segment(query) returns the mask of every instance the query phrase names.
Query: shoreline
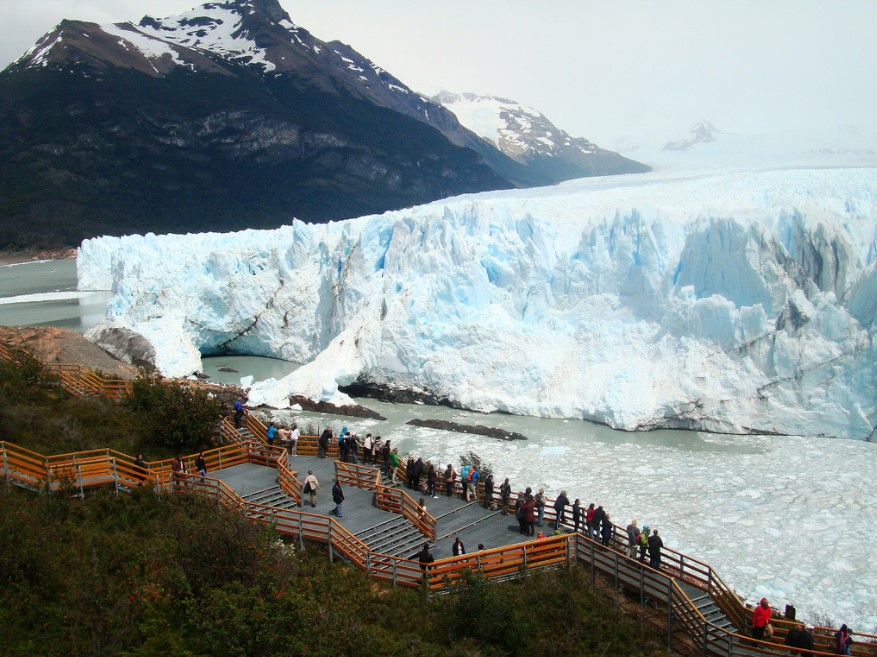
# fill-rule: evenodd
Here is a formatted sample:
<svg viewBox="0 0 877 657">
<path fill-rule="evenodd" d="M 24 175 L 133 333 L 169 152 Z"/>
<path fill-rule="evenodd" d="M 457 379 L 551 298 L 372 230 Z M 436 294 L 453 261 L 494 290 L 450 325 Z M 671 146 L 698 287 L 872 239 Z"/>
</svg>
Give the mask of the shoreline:
<svg viewBox="0 0 877 657">
<path fill-rule="evenodd" d="M 65 249 L 30 251 L 0 251 L 0 266 L 23 264 L 33 262 L 53 260 L 64 260 L 76 258 L 77 252 L 77 248 L 71 247 Z"/>
</svg>

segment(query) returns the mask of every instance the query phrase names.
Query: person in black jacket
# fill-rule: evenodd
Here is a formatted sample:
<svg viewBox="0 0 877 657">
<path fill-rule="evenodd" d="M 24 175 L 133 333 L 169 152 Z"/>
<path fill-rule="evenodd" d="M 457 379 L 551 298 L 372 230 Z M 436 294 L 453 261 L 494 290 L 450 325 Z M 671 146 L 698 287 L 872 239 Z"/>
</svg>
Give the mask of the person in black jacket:
<svg viewBox="0 0 877 657">
<path fill-rule="evenodd" d="M 589 524 L 589 537 L 596 541 L 600 541 L 600 537 L 602 525 L 602 522 L 605 516 L 605 512 L 601 504 L 595 510 Z"/>
<path fill-rule="evenodd" d="M 601 525 L 601 542 L 605 547 L 609 547 L 614 533 L 614 526 L 610 519 L 610 515 L 606 513 L 603 518 Z"/>
<path fill-rule="evenodd" d="M 565 519 L 565 509 L 570 503 L 565 490 L 560 492 L 560 495 L 555 499 L 554 506 L 556 517 L 554 526 L 555 530 L 559 530 L 561 525 Z"/>
<path fill-rule="evenodd" d="M 456 537 L 452 547 L 452 552 L 454 556 L 462 556 L 466 553 L 464 545 L 459 537 Z"/>
<path fill-rule="evenodd" d="M 494 480 L 493 475 L 489 474 L 484 482 L 484 508 L 489 510 L 493 509 Z"/>
<path fill-rule="evenodd" d="M 650 562 L 649 566 L 655 569 L 660 569 L 661 557 L 661 549 L 663 545 L 662 539 L 659 537 L 657 528 L 652 530 L 652 535 L 648 540 L 648 550 Z"/>
<path fill-rule="evenodd" d="M 421 551 L 420 551 L 412 557 L 419 561 L 420 567 L 423 573 L 425 578 L 427 574 L 428 565 L 434 561 L 434 558 L 429 549 L 429 543 L 424 542 Z"/>
<path fill-rule="evenodd" d="M 342 510 L 342 504 L 344 500 L 344 495 L 338 480 L 336 479 L 332 488 L 332 493 L 333 501 L 336 505 L 336 506 L 333 512 L 335 516 L 339 518 L 343 517 L 341 512 Z"/>
</svg>

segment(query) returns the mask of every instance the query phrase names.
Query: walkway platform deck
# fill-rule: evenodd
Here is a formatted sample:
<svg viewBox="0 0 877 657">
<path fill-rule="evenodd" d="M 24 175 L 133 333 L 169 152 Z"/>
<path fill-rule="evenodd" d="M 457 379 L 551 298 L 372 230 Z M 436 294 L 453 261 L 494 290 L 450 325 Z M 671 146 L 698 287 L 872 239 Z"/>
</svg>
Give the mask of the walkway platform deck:
<svg viewBox="0 0 877 657">
<path fill-rule="evenodd" d="M 519 533 L 518 524 L 513 514 L 502 515 L 499 510 L 488 511 L 481 503 L 467 503 L 458 496 L 448 497 L 440 490 L 437 498 L 424 498 L 428 512 L 436 518 L 436 542 L 432 545 L 436 559 L 452 556 L 452 545 L 456 537 L 460 537 L 468 553 L 476 552 L 479 542 L 487 549 L 519 543 L 527 539 Z M 346 486 L 343 489 L 345 497 L 340 523 L 350 532 L 358 536 L 398 515 L 375 508 L 373 492 Z M 315 508 L 311 508 L 305 497 L 303 510 L 315 514 L 329 516 L 335 507 L 330 493 L 335 473 L 335 459 L 306 456 L 297 456 L 291 459 L 291 465 L 302 482 L 309 471 L 313 472 L 320 484 Z M 218 479 L 243 496 L 277 485 L 277 471 L 269 467 L 253 464 L 243 464 L 210 473 L 210 476 Z M 418 491 L 405 490 L 416 502 L 422 496 Z M 553 534 L 553 529 L 547 522 L 543 530 L 547 536 Z M 410 557 L 417 551 L 412 550 Z"/>
</svg>

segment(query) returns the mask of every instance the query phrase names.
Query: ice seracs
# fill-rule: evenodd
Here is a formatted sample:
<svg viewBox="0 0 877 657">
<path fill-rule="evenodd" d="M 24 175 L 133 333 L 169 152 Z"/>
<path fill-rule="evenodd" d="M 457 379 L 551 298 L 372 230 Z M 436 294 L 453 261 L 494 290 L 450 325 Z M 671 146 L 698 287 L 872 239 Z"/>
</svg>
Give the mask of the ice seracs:
<svg viewBox="0 0 877 657">
<path fill-rule="evenodd" d="M 250 399 L 282 407 L 293 394 L 326 401 L 349 402 L 337 389 L 358 379 L 441 394 L 470 409 L 595 420 L 620 429 L 689 428 L 716 431 L 840 436 L 867 439 L 874 434 L 875 290 L 877 286 L 877 168 L 750 171 L 704 175 L 659 174 L 575 181 L 556 187 L 458 197 L 415 208 L 326 225 L 294 224 L 277 230 L 203 235 L 100 238 L 83 242 L 78 261 L 81 287 L 113 285 L 107 318 L 144 334 L 153 342 L 159 367 L 170 376 L 197 370 L 197 354 L 231 352 L 273 356 L 308 363 L 281 381 L 256 382 Z"/>
</svg>

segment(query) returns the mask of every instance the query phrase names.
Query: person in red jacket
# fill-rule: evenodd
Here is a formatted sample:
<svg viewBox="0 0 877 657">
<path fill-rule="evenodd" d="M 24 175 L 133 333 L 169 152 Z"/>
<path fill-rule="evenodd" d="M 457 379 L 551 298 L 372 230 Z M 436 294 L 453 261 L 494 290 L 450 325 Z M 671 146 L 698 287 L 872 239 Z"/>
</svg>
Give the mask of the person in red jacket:
<svg viewBox="0 0 877 657">
<path fill-rule="evenodd" d="M 766 627 L 770 621 L 771 617 L 771 611 L 767 598 L 762 598 L 759 604 L 754 610 L 752 618 L 752 633 L 753 637 L 759 640 L 763 640 Z"/>
</svg>

